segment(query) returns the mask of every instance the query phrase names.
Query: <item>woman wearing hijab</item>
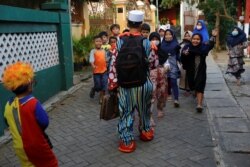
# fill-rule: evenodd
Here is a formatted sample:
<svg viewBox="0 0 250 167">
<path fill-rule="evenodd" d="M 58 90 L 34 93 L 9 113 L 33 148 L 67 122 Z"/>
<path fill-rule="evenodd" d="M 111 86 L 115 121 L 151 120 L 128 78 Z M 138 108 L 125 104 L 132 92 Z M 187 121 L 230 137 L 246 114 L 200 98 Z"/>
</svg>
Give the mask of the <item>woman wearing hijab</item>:
<svg viewBox="0 0 250 167">
<path fill-rule="evenodd" d="M 187 96 L 189 96 L 189 93 L 190 89 L 189 88 L 187 79 L 186 74 L 186 63 L 188 60 L 184 59 L 187 57 L 185 56 L 181 56 L 181 65 L 180 69 L 181 73 L 179 84 L 179 88 L 186 91 L 184 95 Z M 184 33 L 184 37 L 183 40 L 180 44 L 181 50 L 182 50 L 184 46 L 191 43 L 192 32 L 191 31 L 187 31 Z"/>
<path fill-rule="evenodd" d="M 166 28 L 163 24 L 161 27 L 160 25 L 158 32 L 160 36 L 160 41 L 161 43 L 164 38 L 164 36 Z"/>
<path fill-rule="evenodd" d="M 165 62 L 167 58 L 163 57 L 160 51 L 161 44 L 160 39 L 160 35 L 156 32 L 152 32 L 149 37 L 149 39 L 151 43 L 151 47 L 149 57 L 149 59 L 150 79 L 153 85 L 153 94 L 151 102 L 151 112 L 150 125 L 155 127 L 155 123 L 152 116 L 153 111 L 154 107 L 154 103 L 157 102 L 157 117 L 160 118 L 164 116 L 163 108 L 165 107 L 166 103 L 166 86 L 165 71 L 163 67 L 163 63 Z"/>
<path fill-rule="evenodd" d="M 227 44 L 229 56 L 228 67 L 226 73 L 232 74 L 236 79 L 237 80 L 237 84 L 239 87 L 240 83 L 241 75 L 245 70 L 243 67 L 244 63 L 245 64 L 243 59 L 244 55 L 244 51 L 243 51 L 247 46 L 247 40 L 246 35 L 244 32 L 244 31 L 237 27 L 234 27 L 233 31 L 232 31 L 227 38 Z"/>
<path fill-rule="evenodd" d="M 181 43 L 180 44 L 181 48 L 182 48 L 187 44 L 189 44 L 193 33 L 190 31 L 185 31 L 183 39 Z"/>
<path fill-rule="evenodd" d="M 198 20 L 198 21 L 194 29 L 193 34 L 197 34 L 198 33 L 202 35 L 202 43 L 209 43 L 209 36 L 207 28 L 204 21 L 202 20 Z"/>
<path fill-rule="evenodd" d="M 212 35 L 213 35 L 209 41 L 209 43 L 207 44 L 202 43 L 203 39 L 202 35 L 198 33 L 193 34 L 191 40 L 191 42 L 183 47 L 181 54 L 182 57 L 186 57 L 187 62 L 186 63 L 186 71 L 188 79 L 188 83 L 190 90 L 194 90 L 196 94 L 197 100 L 197 106 L 196 108 L 197 112 L 202 112 L 203 108 L 202 106 L 204 94 L 204 91 L 206 83 L 206 57 L 211 49 L 213 48 L 215 41 L 215 36 L 217 35 L 217 31 L 213 30 Z"/>
<path fill-rule="evenodd" d="M 177 80 L 180 76 L 180 72 L 179 68 L 177 64 L 177 61 L 179 61 L 180 53 L 179 54 L 180 47 L 176 37 L 173 31 L 169 29 L 168 28 L 165 32 L 164 38 L 162 42 L 161 49 L 162 53 L 167 56 L 168 56 L 168 62 L 170 65 L 170 70 L 167 74 L 168 80 L 170 81 L 171 89 L 172 87 L 172 92 L 174 96 L 174 105 L 175 107 L 179 107 L 179 89 L 177 84 Z"/>
</svg>

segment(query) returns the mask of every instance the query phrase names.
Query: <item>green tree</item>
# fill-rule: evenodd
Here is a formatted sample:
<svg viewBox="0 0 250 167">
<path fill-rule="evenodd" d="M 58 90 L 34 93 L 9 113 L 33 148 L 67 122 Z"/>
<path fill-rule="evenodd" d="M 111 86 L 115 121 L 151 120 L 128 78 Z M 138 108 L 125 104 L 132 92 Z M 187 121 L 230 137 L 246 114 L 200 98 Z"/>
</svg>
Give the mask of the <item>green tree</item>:
<svg viewBox="0 0 250 167">
<path fill-rule="evenodd" d="M 160 6 L 164 8 L 170 8 L 176 5 L 181 3 L 181 1 L 183 1 L 193 4 L 198 1 L 196 0 L 190 0 L 192 1 L 186 0 L 162 0 Z"/>
<path fill-rule="evenodd" d="M 17 0 L 19 1 L 15 0 L 0 0 L 0 5 L 6 5 L 18 7 L 28 8 L 39 9 L 41 4 L 46 2 L 48 0 L 27 0 L 29 1 L 25 0 Z"/>
<path fill-rule="evenodd" d="M 221 51 L 221 47 L 225 44 L 227 33 L 232 30 L 233 25 L 237 23 L 237 21 L 235 17 L 236 16 L 237 4 L 237 0 L 221 0 L 223 1 L 217 0 L 207 0 L 200 3 L 199 3 L 197 7 L 205 13 L 206 20 L 208 21 L 208 28 L 210 32 L 214 27 L 219 30 L 218 31 L 219 33 L 216 40 L 216 49 Z"/>
</svg>

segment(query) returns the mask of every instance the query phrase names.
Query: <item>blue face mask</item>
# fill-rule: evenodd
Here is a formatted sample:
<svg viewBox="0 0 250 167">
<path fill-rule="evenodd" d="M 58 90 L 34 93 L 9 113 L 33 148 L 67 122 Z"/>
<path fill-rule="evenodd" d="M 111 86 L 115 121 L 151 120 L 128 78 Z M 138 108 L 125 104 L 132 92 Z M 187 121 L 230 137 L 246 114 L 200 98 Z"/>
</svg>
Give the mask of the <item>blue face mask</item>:
<svg viewBox="0 0 250 167">
<path fill-rule="evenodd" d="M 232 34 L 233 36 L 237 36 L 238 35 L 238 31 L 233 31 Z"/>
</svg>

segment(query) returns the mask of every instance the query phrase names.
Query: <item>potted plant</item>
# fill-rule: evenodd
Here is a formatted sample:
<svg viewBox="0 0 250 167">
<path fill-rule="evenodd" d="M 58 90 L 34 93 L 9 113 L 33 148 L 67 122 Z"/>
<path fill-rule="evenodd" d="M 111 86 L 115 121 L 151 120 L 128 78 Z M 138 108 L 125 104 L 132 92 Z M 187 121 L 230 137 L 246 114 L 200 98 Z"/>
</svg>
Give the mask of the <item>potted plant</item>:
<svg viewBox="0 0 250 167">
<path fill-rule="evenodd" d="M 85 56 L 84 55 L 86 54 L 85 50 L 86 50 L 82 44 L 81 45 L 80 40 L 73 39 L 73 46 L 74 62 L 74 71 L 80 71 L 82 69 L 83 65 L 83 61 Z"/>
<path fill-rule="evenodd" d="M 89 34 L 86 36 L 81 38 L 79 42 L 84 46 L 85 57 L 83 58 L 85 58 L 85 62 L 88 61 L 90 51 L 93 49 L 93 37 L 94 35 L 90 33 L 91 34 Z M 89 64 L 84 64 L 87 65 Z"/>
<path fill-rule="evenodd" d="M 85 35 L 87 36 L 82 36 L 79 40 L 73 39 L 73 44 L 74 62 L 74 70 L 77 71 L 84 69 L 82 68 L 88 66 L 89 66 L 89 54 L 91 50 L 92 48 L 93 50 L 93 39 L 94 35 L 96 35 L 98 31 L 93 31 L 89 33 L 91 34 Z"/>
<path fill-rule="evenodd" d="M 84 47 L 84 54 L 85 52 L 84 61 L 84 66 L 88 66 L 89 64 L 89 55 L 90 51 L 94 48 L 93 37 L 98 34 L 99 34 L 100 30 L 98 29 L 91 28 L 92 30 L 87 36 L 81 37 L 80 42 Z"/>
</svg>

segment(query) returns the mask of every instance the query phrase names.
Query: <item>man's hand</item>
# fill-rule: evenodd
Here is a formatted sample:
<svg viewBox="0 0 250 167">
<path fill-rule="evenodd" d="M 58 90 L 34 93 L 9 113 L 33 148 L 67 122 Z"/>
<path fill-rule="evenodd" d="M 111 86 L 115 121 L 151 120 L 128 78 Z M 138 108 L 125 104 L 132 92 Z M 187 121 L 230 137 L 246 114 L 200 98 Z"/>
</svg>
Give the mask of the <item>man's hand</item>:
<svg viewBox="0 0 250 167">
<path fill-rule="evenodd" d="M 188 55 L 189 53 L 189 48 L 187 48 L 187 49 L 183 51 L 184 56 L 185 55 Z"/>
</svg>

